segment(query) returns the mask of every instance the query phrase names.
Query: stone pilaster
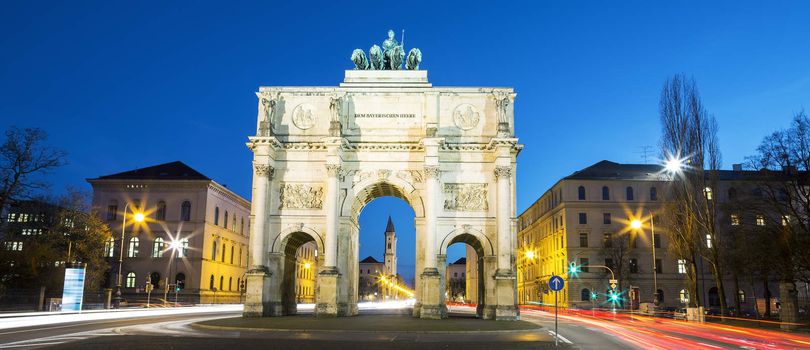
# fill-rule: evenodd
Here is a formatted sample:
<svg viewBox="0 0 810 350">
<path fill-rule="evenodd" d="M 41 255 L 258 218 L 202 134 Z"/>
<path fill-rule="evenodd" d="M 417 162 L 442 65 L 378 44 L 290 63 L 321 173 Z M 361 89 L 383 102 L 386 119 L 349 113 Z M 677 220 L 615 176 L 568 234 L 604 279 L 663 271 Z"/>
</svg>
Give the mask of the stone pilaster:
<svg viewBox="0 0 810 350">
<path fill-rule="evenodd" d="M 511 234 L 510 225 L 511 220 L 510 216 L 511 208 L 511 193 L 510 182 L 512 170 L 510 166 L 497 166 L 495 170 L 495 176 L 497 179 L 497 208 L 496 212 L 497 218 L 497 256 L 498 268 L 497 275 L 510 275 L 514 274 L 511 265 L 511 245 L 510 238 Z"/>
<path fill-rule="evenodd" d="M 326 212 L 326 239 L 324 253 L 324 266 L 318 276 L 317 297 L 315 313 L 320 317 L 330 317 L 337 316 L 342 313 L 339 309 L 339 298 L 341 278 L 342 277 L 337 268 L 338 241 L 339 191 L 339 176 L 341 168 L 340 164 L 332 164 L 328 163 L 326 166 L 327 178 L 326 182 L 327 188 L 324 208 Z"/>
</svg>

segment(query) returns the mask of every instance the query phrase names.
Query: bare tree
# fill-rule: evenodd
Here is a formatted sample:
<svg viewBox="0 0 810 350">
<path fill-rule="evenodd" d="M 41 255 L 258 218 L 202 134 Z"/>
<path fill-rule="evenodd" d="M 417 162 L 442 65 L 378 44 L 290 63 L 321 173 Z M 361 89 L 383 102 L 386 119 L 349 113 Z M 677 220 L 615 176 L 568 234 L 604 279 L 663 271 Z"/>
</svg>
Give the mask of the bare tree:
<svg viewBox="0 0 810 350">
<path fill-rule="evenodd" d="M 782 301 L 780 313 L 783 329 L 791 329 L 798 318 L 798 293 L 795 280 L 810 281 L 810 258 L 807 253 L 810 249 L 810 132 L 810 120 L 803 111 L 794 115 L 791 125 L 788 129 L 775 131 L 764 139 L 758 148 L 756 155 L 748 158 L 749 166 L 768 176 L 762 176 L 759 186 L 768 208 L 761 215 L 768 216 L 772 223 L 770 233 L 775 246 L 770 262 L 774 267 L 779 280 L 779 290 Z"/>
<path fill-rule="evenodd" d="M 700 98 L 695 81 L 676 75 L 666 81 L 662 90 L 659 106 L 660 117 L 662 125 L 662 154 L 666 157 L 675 157 L 684 159 L 686 165 L 681 173 L 674 174 L 665 218 L 670 224 L 670 251 L 689 264 L 687 271 L 688 283 L 694 306 L 701 306 L 701 301 L 696 287 L 700 272 L 697 268 L 698 258 L 709 263 L 718 292 L 721 314 L 725 315 L 727 308 L 723 279 L 724 271 L 722 252 L 723 243 L 717 227 L 717 213 L 713 199 L 712 189 L 717 187 L 717 175 L 722 159 L 718 144 L 716 119 L 706 111 Z"/>
<path fill-rule="evenodd" d="M 65 164 L 65 152 L 44 144 L 47 137 L 43 130 L 36 128 L 19 129 L 11 126 L 6 132 L 6 140 L 0 147 L 0 211 L 12 200 L 27 196 L 46 187 L 45 183 L 36 178 L 36 175 L 44 173 Z"/>
<path fill-rule="evenodd" d="M 618 283 L 617 290 L 623 291 L 625 286 L 631 285 L 630 274 L 630 261 L 633 248 L 630 240 L 636 237 L 630 237 L 631 233 L 612 234 L 603 242 L 603 246 L 601 250 L 601 255 L 608 259 L 605 263 L 613 272 Z"/>
</svg>

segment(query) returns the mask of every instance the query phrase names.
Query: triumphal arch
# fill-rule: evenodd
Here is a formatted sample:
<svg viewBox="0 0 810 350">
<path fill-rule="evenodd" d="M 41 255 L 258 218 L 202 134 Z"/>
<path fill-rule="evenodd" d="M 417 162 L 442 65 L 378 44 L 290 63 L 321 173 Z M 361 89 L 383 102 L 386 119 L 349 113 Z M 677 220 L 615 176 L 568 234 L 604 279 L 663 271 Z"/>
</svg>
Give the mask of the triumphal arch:
<svg viewBox="0 0 810 350">
<path fill-rule="evenodd" d="M 250 243 L 251 261 L 243 316 L 253 317 L 295 314 L 295 251 L 303 244 L 314 241 L 318 254 L 315 313 L 319 316 L 350 316 L 358 314 L 358 217 L 364 206 L 376 197 L 395 196 L 407 202 L 415 211 L 416 245 L 415 317 L 436 319 L 446 317 L 444 271 L 446 248 L 461 241 L 473 247 L 478 255 L 479 287 L 478 314 L 486 319 L 513 320 L 518 318 L 516 287 L 515 165 L 517 155 L 522 147 L 514 136 L 514 92 L 512 88 L 472 87 L 433 87 L 426 71 L 418 68 L 422 53 L 413 48 L 405 61 L 403 48 L 389 35 L 388 48 L 371 47 L 369 59 L 358 49 L 352 57 L 356 69 L 347 70 L 340 86 L 306 87 L 261 87 L 258 91 L 257 133 L 246 144 L 254 152 L 253 169 L 252 221 Z"/>
</svg>

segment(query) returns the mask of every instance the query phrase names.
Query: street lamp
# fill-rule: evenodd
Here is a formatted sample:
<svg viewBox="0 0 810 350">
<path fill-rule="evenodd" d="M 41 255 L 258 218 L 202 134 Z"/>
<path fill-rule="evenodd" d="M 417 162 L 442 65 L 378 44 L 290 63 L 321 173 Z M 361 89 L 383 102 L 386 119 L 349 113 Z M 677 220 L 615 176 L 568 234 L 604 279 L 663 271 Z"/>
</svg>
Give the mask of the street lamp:
<svg viewBox="0 0 810 350">
<path fill-rule="evenodd" d="M 657 276 L 656 248 L 655 243 L 656 243 L 654 227 L 654 217 L 651 211 L 647 210 L 650 216 L 651 236 L 652 257 L 654 288 L 653 294 L 654 298 L 653 302 L 656 306 L 659 303 L 658 299 Z M 631 228 L 635 230 L 642 230 L 642 222 L 638 219 L 633 219 L 630 223 Z"/>
<path fill-rule="evenodd" d="M 119 260 L 117 280 L 116 301 L 116 308 L 120 307 L 120 302 L 122 298 L 122 269 L 124 252 L 125 240 L 126 217 L 129 206 L 129 202 L 127 202 L 123 212 L 121 238 L 121 246 Z M 144 214 L 141 212 L 133 212 L 133 219 L 137 222 L 143 222 L 145 218 Z"/>
<path fill-rule="evenodd" d="M 172 259 L 174 260 L 173 265 L 173 271 L 170 271 L 170 274 L 173 274 L 177 272 L 177 260 L 180 256 L 178 255 L 183 247 L 182 241 L 178 239 L 174 239 L 169 243 L 169 248 L 172 252 Z M 175 297 L 174 306 L 177 307 L 179 287 L 179 282 L 176 275 L 173 277 L 175 281 L 174 286 Z"/>
</svg>

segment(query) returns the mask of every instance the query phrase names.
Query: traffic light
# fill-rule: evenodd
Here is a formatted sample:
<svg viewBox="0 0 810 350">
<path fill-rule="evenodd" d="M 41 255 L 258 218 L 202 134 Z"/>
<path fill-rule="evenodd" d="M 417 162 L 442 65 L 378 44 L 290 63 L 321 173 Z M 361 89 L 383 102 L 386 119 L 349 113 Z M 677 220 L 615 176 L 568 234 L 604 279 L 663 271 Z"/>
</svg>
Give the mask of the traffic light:
<svg viewBox="0 0 810 350">
<path fill-rule="evenodd" d="M 619 300 L 619 295 L 615 291 L 611 291 L 609 295 L 609 300 L 614 303 L 617 303 Z"/>
<path fill-rule="evenodd" d="M 245 291 L 246 287 L 246 283 L 245 282 L 247 281 L 243 280 L 242 280 L 239 287 L 240 291 Z"/>
<path fill-rule="evenodd" d="M 596 292 L 592 292 L 591 295 L 591 299 L 593 300 L 597 300 L 598 298 L 598 294 Z"/>
</svg>

